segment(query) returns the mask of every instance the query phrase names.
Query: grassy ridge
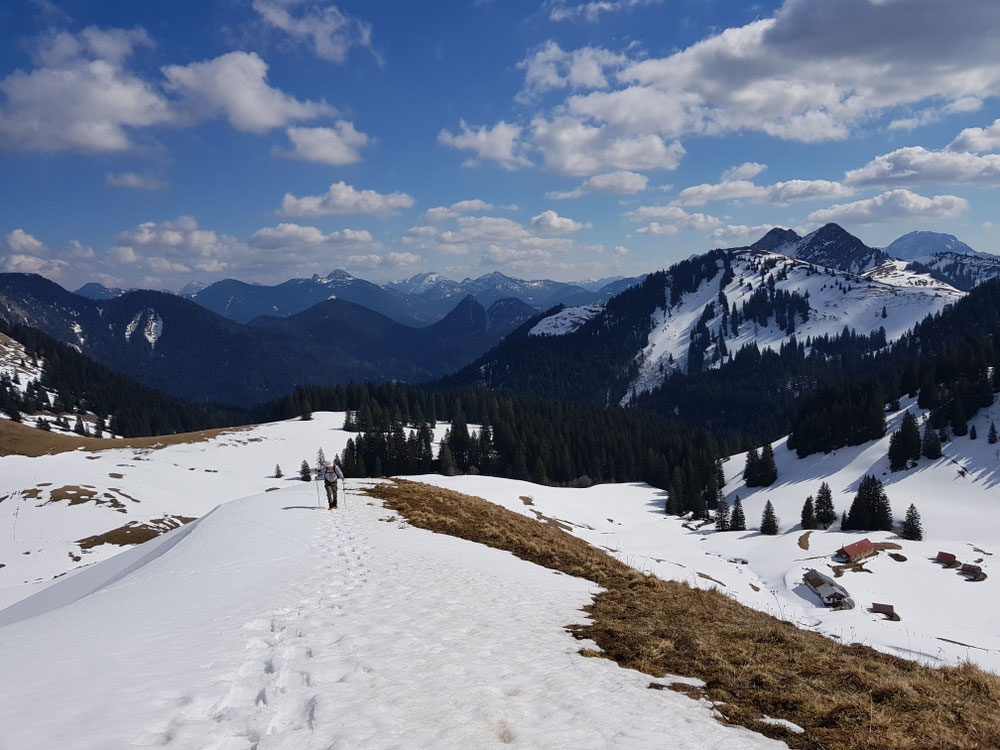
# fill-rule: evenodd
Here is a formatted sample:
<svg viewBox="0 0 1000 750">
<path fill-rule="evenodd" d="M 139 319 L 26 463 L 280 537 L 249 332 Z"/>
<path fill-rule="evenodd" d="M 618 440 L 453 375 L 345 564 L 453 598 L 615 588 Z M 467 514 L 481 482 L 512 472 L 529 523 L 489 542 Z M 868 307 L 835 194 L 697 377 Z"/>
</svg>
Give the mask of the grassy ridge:
<svg viewBox="0 0 1000 750">
<path fill-rule="evenodd" d="M 394 484 L 379 484 L 366 491 L 416 526 L 506 550 L 525 560 L 593 581 L 605 588 L 586 609 L 592 622 L 569 627 L 576 636 L 597 642 L 604 655 L 620 664 L 658 677 L 669 673 L 702 679 L 706 686 L 698 694 L 718 703 L 717 710 L 730 721 L 809 750 L 857 750 L 879 748 L 906 750 L 978 749 L 1000 747 L 1000 678 L 971 666 L 929 668 L 855 644 L 847 646 L 746 607 L 713 590 L 705 591 L 644 575 L 555 526 L 521 516 L 479 498 L 400 479 Z M 801 735 L 759 721 L 764 715 L 788 720 L 806 729 Z"/>
</svg>

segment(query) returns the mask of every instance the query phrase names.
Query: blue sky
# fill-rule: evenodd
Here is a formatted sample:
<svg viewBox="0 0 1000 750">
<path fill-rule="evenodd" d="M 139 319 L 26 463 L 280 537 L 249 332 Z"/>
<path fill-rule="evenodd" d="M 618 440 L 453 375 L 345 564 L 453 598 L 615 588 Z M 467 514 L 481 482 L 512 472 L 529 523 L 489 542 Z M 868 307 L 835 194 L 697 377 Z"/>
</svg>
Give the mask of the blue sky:
<svg viewBox="0 0 1000 750">
<path fill-rule="evenodd" d="M 876 247 L 918 228 L 954 234 L 978 250 L 1000 252 L 994 229 L 1000 166 L 1000 7 L 994 0 L 791 0 L 751 3 L 702 0 L 468 0 L 464 2 L 314 2 L 310 0 L 221 0 L 217 2 L 111 3 L 77 0 L 20 0 L 0 6 L 0 270 L 39 272 L 71 289 L 85 282 L 177 289 L 189 282 L 233 278 L 268 283 L 344 268 L 364 278 L 387 281 L 431 269 L 457 279 L 496 270 L 524 278 L 580 279 L 643 273 L 715 247 L 748 244 L 775 225 L 806 232 L 833 220 Z"/>
</svg>

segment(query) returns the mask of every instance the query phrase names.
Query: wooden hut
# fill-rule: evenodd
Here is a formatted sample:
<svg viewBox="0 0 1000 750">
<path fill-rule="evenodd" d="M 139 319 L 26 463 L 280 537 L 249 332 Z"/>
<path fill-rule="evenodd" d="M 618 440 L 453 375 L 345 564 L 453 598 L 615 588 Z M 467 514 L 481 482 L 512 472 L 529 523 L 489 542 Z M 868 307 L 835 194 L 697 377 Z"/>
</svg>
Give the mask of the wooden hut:
<svg viewBox="0 0 1000 750">
<path fill-rule="evenodd" d="M 865 538 L 857 542 L 845 546 L 838 550 L 836 554 L 837 557 L 849 563 L 855 563 L 870 557 L 876 556 L 878 553 L 873 544 L 869 539 Z"/>
<path fill-rule="evenodd" d="M 939 551 L 936 556 L 935 560 L 946 565 L 952 565 L 957 562 L 955 554 L 943 551 Z"/>
</svg>

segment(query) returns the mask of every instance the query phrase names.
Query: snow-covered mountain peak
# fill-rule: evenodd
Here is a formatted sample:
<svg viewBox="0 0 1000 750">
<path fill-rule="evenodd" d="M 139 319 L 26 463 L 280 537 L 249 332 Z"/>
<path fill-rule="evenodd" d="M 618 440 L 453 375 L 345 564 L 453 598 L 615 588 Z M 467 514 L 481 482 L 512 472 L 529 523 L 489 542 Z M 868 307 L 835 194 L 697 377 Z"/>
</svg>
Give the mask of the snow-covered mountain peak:
<svg viewBox="0 0 1000 750">
<path fill-rule="evenodd" d="M 835 223 L 828 223 L 811 233 L 797 240 L 772 248 L 777 253 L 798 258 L 819 265 L 855 274 L 860 274 L 882 263 L 886 257 L 884 253 L 876 248 L 870 247 Z"/>
<path fill-rule="evenodd" d="M 935 255 L 942 253 L 951 253 L 964 254 L 982 257 L 997 257 L 976 251 L 953 235 L 928 231 L 914 231 L 903 235 L 884 248 L 884 252 L 891 257 L 903 260 L 909 260 L 928 259 Z"/>
</svg>

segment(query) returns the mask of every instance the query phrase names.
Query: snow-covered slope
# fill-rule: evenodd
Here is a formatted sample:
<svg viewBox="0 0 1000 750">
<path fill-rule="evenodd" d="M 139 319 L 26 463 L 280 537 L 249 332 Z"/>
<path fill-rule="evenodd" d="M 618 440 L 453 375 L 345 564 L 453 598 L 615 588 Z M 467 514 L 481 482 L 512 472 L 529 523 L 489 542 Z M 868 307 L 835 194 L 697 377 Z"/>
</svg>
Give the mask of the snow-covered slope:
<svg viewBox="0 0 1000 750">
<path fill-rule="evenodd" d="M 943 446 L 944 457 L 933 462 L 923 458 L 915 469 L 894 473 L 888 472 L 888 436 L 863 446 L 798 459 L 780 440 L 773 445 L 780 478 L 771 488 L 748 489 L 742 483 L 743 453 L 726 462 L 726 500 L 741 497 L 749 532 L 717 532 L 711 524 L 702 528 L 664 513 L 666 494 L 642 484 L 596 486 L 585 490 L 552 488 L 485 477 L 421 477 L 425 481 L 484 498 L 526 515 L 538 512 L 569 524 L 574 534 L 613 552 L 628 565 L 697 587 L 716 588 L 744 604 L 849 644 L 856 642 L 930 665 L 972 663 L 1000 673 L 1000 568 L 993 563 L 1000 551 L 1000 489 L 996 467 L 997 449 L 984 439 L 957 438 Z M 828 530 L 812 531 L 804 542 L 799 518 L 806 496 L 815 496 L 823 480 L 830 484 L 838 515 L 848 509 L 863 475 L 873 474 L 884 482 L 896 519 L 900 522 L 912 502 L 922 515 L 924 541 L 907 541 L 890 532 L 840 532 L 838 521 Z M 903 562 L 889 557 L 886 551 L 865 563 L 863 572 L 846 572 L 837 579 L 858 603 L 853 611 L 826 610 L 804 584 L 801 575 L 811 567 L 834 577 L 832 555 L 842 546 L 867 537 L 872 541 L 896 543 Z M 980 564 L 989 578 L 976 584 L 932 561 L 939 550 L 955 553 L 960 561 Z M 771 500 L 779 517 L 781 534 L 771 537 L 757 532 L 765 501 Z M 993 420 L 1000 421 L 1000 404 L 970 422 L 984 436 Z M 874 602 L 893 604 L 901 619 L 896 623 L 870 611 Z M 890 418 L 890 430 L 898 428 L 903 411 Z M 531 497 L 533 505 L 525 509 L 520 496 Z"/>
<path fill-rule="evenodd" d="M 509 554 L 407 526 L 375 502 L 356 494 L 360 482 L 350 481 L 343 511 L 317 509 L 313 486 L 290 480 L 279 490 L 224 504 L 197 521 L 60 580 L 40 593 L 0 612 L 0 748 L 99 750 L 139 746 L 198 749 L 438 748 L 460 750 L 506 744 L 528 747 L 729 749 L 776 748 L 782 744 L 716 721 L 710 704 L 670 691 L 648 689 L 651 677 L 577 654 L 581 646 L 564 628 L 586 617 L 580 610 L 595 592 L 593 584 L 532 565 Z M 277 432 L 256 434 L 259 443 L 201 446 L 201 452 L 228 467 L 227 482 L 193 490 L 203 504 L 240 495 L 260 471 L 262 445 L 274 456 L 322 441 L 330 448 L 330 414 L 318 420 L 271 426 Z M 185 467 L 170 468 L 169 454 L 124 468 L 136 479 L 165 482 L 165 492 Z M 74 473 L 76 455 L 36 459 L 38 464 Z"/>
<path fill-rule="evenodd" d="M 903 263 L 879 266 L 861 277 L 818 267 L 812 264 L 776 253 L 754 250 L 734 251 L 731 261 L 734 277 L 723 289 L 728 306 L 739 309 L 765 281 L 759 269 L 769 267 L 767 274 L 775 276 L 775 289 L 809 296 L 809 318 L 803 321 L 797 314 L 793 333 L 800 343 L 811 337 L 839 335 L 845 327 L 864 335 L 884 327 L 888 342 L 896 339 L 925 317 L 960 299 L 962 293 L 927 276 L 905 270 Z M 662 384 L 664 373 L 673 369 L 686 370 L 692 331 L 709 303 L 714 304 L 714 313 L 707 322 L 707 329 L 714 334 L 720 330 L 724 316 L 718 298 L 723 269 L 720 262 L 718 273 L 682 299 L 677 306 L 664 305 L 654 313 L 647 345 L 637 357 L 639 371 L 622 403 L 627 403 L 636 392 L 647 391 Z M 761 349 L 777 349 L 793 335 L 779 327 L 774 317 L 766 327 L 748 319 L 740 325 L 736 336 L 726 331 L 725 348 L 730 355 L 753 342 Z M 706 353 L 705 366 L 720 363 L 718 346 L 712 346 Z"/>
<path fill-rule="evenodd" d="M 569 307 L 545 318 L 531 328 L 528 335 L 537 336 L 556 336 L 571 333 L 603 310 L 605 303 L 596 303 L 588 305 Z"/>
</svg>

